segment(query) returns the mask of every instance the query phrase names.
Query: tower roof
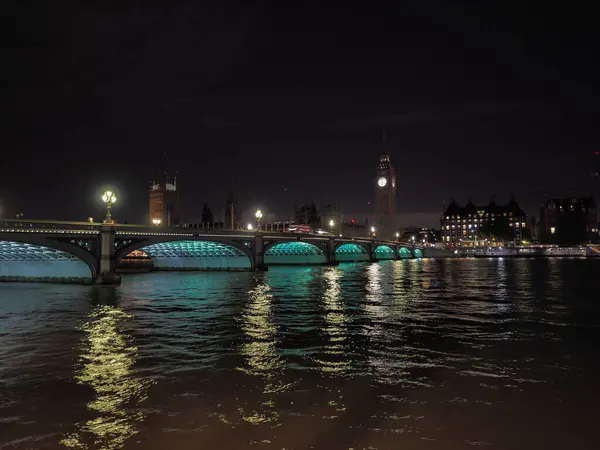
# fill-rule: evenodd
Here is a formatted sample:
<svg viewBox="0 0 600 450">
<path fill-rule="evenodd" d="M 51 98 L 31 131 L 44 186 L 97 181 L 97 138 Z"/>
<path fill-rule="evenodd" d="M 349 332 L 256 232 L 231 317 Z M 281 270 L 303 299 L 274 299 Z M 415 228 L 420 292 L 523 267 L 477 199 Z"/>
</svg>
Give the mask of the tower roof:
<svg viewBox="0 0 600 450">
<path fill-rule="evenodd" d="M 391 162 L 389 152 L 385 151 L 379 156 L 379 160 L 377 166 L 377 170 L 382 170 L 391 169 L 395 168 Z"/>
</svg>

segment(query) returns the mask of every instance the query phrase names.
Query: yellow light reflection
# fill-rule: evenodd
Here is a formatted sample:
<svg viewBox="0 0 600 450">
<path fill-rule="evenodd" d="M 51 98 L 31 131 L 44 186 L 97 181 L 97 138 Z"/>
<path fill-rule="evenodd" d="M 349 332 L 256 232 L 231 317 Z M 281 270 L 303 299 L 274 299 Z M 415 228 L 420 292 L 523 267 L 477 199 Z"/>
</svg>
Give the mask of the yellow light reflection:
<svg viewBox="0 0 600 450">
<path fill-rule="evenodd" d="M 326 284 L 323 299 L 324 317 L 326 322 L 326 326 L 324 330 L 329 336 L 329 342 L 325 349 L 326 354 L 335 357 L 345 357 L 349 353 L 343 348 L 348 338 L 347 325 L 347 319 L 344 313 L 340 285 L 341 271 L 337 268 L 332 268 L 323 273 Z M 351 366 L 350 361 L 342 359 L 335 361 L 318 361 L 322 366 L 323 372 L 340 376 L 348 372 Z"/>
<path fill-rule="evenodd" d="M 133 374 L 132 369 L 136 359 L 137 348 L 129 345 L 130 338 L 120 329 L 120 322 L 131 317 L 116 307 L 103 305 L 94 309 L 90 315 L 88 322 L 81 327 L 86 334 L 86 338 L 80 360 L 82 364 L 75 377 L 78 383 L 91 386 L 95 392 L 95 398 L 86 405 L 96 417 L 78 425 L 78 430 L 64 438 L 61 442 L 65 447 L 81 449 L 90 448 L 117 449 L 122 447 L 129 438 L 137 433 L 136 423 L 143 420 L 145 416 L 142 412 L 131 410 L 146 399 L 150 381 L 141 379 Z"/>
<path fill-rule="evenodd" d="M 263 393 L 269 395 L 268 399 L 261 403 L 261 411 L 244 412 L 240 407 L 239 411 L 245 421 L 256 425 L 277 420 L 279 416 L 271 395 L 284 391 L 288 386 L 282 384 L 280 377 L 284 364 L 277 352 L 276 340 L 277 334 L 277 327 L 273 324 L 271 316 L 272 298 L 269 285 L 260 284 L 250 292 L 247 306 L 241 318 L 242 324 L 241 328 L 245 335 L 247 342 L 242 345 L 240 352 L 246 361 L 246 366 L 237 368 L 245 373 L 263 378 L 265 382 Z"/>
</svg>

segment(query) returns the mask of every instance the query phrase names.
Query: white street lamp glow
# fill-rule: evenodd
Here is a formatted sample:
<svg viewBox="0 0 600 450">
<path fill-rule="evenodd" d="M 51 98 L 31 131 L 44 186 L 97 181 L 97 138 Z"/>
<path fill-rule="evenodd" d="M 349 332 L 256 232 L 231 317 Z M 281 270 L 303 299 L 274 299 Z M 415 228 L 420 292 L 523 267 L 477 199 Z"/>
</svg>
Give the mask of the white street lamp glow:
<svg viewBox="0 0 600 450">
<path fill-rule="evenodd" d="M 372 226 L 371 228 L 371 232 L 374 233 L 375 231 L 375 227 Z"/>
<path fill-rule="evenodd" d="M 105 191 L 102 197 L 103 202 L 109 204 L 113 204 L 117 201 L 116 197 L 112 191 Z"/>
<path fill-rule="evenodd" d="M 330 220 L 329 222 L 329 226 L 333 228 L 335 224 L 334 220 Z"/>
<path fill-rule="evenodd" d="M 257 219 L 257 230 L 260 231 L 261 229 L 260 222 L 263 216 L 263 214 L 261 210 L 260 209 L 256 211 L 255 215 Z"/>
<path fill-rule="evenodd" d="M 102 196 L 102 201 L 106 204 L 107 210 L 105 222 L 108 223 L 112 223 L 110 210 L 112 206 L 117 200 L 116 196 L 115 195 L 112 191 L 105 191 L 103 195 Z"/>
<path fill-rule="evenodd" d="M 152 221 L 155 226 L 159 226 L 161 224 L 162 220 L 157 218 L 153 219 L 152 220 Z"/>
<path fill-rule="evenodd" d="M 253 225 L 250 223 L 247 224 L 247 229 L 248 231 L 252 231 L 253 229 Z"/>
</svg>

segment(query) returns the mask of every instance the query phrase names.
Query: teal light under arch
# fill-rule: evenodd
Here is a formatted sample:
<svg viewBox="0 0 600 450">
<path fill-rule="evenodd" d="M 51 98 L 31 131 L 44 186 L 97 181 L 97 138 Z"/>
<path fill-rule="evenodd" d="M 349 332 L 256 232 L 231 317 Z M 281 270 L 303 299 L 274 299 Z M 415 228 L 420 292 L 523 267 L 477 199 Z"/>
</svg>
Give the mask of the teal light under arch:
<svg viewBox="0 0 600 450">
<path fill-rule="evenodd" d="M 412 257 L 412 255 L 409 249 L 404 247 L 403 247 L 399 249 L 398 254 L 399 252 L 399 257 L 403 259 L 407 259 Z"/>
<path fill-rule="evenodd" d="M 413 250 L 414 257 L 417 258 L 422 258 L 423 256 L 422 250 L 417 248 Z"/>
<path fill-rule="evenodd" d="M 391 247 L 387 245 L 381 245 L 376 248 L 375 253 L 377 259 L 394 259 L 394 249 Z"/>
<path fill-rule="evenodd" d="M 292 242 L 285 242 L 277 244 L 271 247 L 266 251 L 264 256 L 265 264 L 322 264 L 327 262 L 326 257 L 322 249 L 310 243 L 298 241 Z"/>
<path fill-rule="evenodd" d="M 363 246 L 353 243 L 345 243 L 336 248 L 336 260 L 339 262 L 344 262 L 365 261 L 369 260 L 369 255 L 367 250 Z"/>
<path fill-rule="evenodd" d="M 50 281 L 55 280 L 59 281 L 92 282 L 92 273 L 90 267 L 79 258 L 65 251 L 38 245 L 9 241 L 0 241 L 0 279 L 6 280 L 43 281 Z"/>
<path fill-rule="evenodd" d="M 153 259 L 154 268 L 158 270 L 234 270 L 251 269 L 251 264 L 249 257 L 242 251 L 232 246 L 217 242 L 184 240 L 152 244 L 138 249 Z"/>
</svg>

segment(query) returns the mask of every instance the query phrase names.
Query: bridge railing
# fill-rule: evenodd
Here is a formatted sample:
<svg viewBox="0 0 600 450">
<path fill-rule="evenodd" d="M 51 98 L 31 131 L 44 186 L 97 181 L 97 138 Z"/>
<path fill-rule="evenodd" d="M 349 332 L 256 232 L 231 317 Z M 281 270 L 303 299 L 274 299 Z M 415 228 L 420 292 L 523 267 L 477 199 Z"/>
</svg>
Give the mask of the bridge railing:
<svg viewBox="0 0 600 450">
<path fill-rule="evenodd" d="M 400 245 L 412 247 L 419 247 L 412 244 L 407 244 L 400 242 L 380 240 L 369 237 L 356 237 L 331 235 L 327 233 L 321 234 L 309 234 L 279 231 L 233 230 L 214 228 L 168 227 L 159 227 L 140 224 L 113 224 L 118 234 L 169 235 L 196 236 L 221 236 L 252 237 L 260 233 L 266 239 L 273 238 L 277 239 L 286 238 L 293 240 L 327 240 L 334 236 L 336 241 L 385 244 L 390 245 Z M 76 230 L 81 231 L 85 230 L 100 231 L 103 223 L 82 221 L 64 221 L 29 219 L 0 219 L 0 230 L 18 230 L 22 231 L 29 230 Z"/>
<path fill-rule="evenodd" d="M 46 229 L 67 230 L 72 229 L 83 230 L 81 229 L 100 230 L 101 223 L 81 222 L 61 221 L 13 219 L 0 219 L 0 229 Z"/>
</svg>

